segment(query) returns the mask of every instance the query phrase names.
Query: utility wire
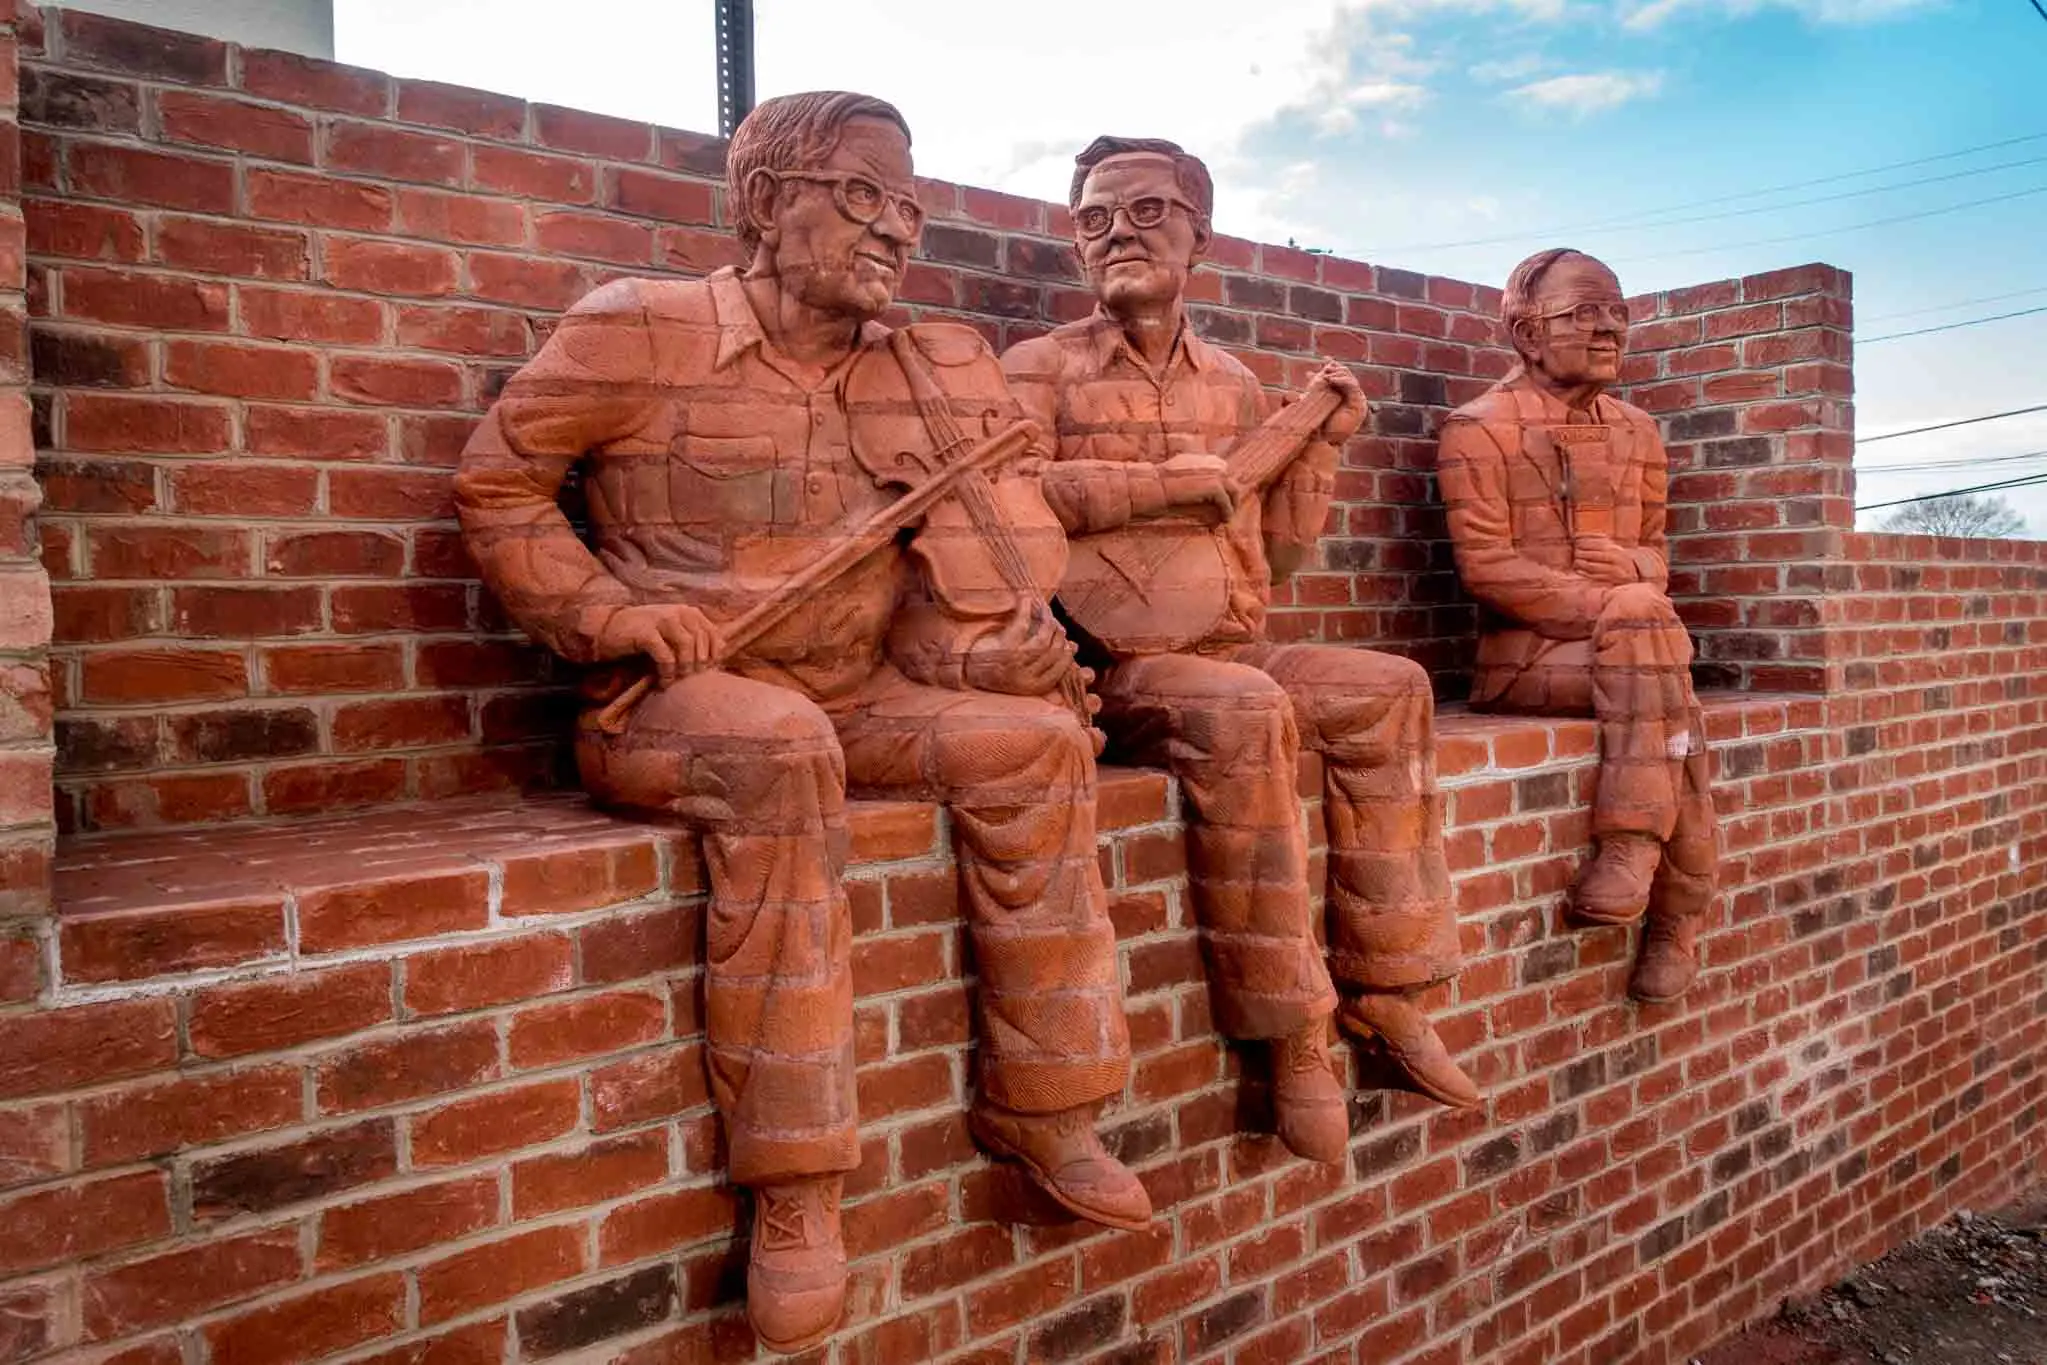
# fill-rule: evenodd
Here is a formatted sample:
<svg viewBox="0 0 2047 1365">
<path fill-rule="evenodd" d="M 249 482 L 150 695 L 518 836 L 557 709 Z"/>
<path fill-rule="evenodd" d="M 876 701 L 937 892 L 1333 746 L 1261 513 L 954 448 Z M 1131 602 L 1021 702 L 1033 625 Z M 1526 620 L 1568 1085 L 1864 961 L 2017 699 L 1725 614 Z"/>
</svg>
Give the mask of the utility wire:
<svg viewBox="0 0 2047 1365">
<path fill-rule="evenodd" d="M 2047 450 L 1999 456 L 1926 461 L 1922 463 L 1908 463 L 1865 465 L 1857 465 L 1854 470 L 1858 475 L 1865 474 L 1908 472 L 1945 472 L 1989 466 L 2030 461 L 2047 458 Z"/>
<path fill-rule="evenodd" d="M 1974 169 L 1803 199 L 1694 216 L 1623 225 L 1601 231 L 1643 231 L 1766 213 L 1772 213 L 1881 193 L 1952 181 L 1978 175 L 2041 164 L 2047 157 L 2032 157 Z"/>
<path fill-rule="evenodd" d="M 1947 311 L 1958 308 L 2034 296 L 2047 292 L 2047 285 L 1994 295 L 1955 301 L 1945 304 L 1864 316 L 1858 320 L 1864 322 L 1883 321 Z"/>
<path fill-rule="evenodd" d="M 1858 512 L 1876 510 L 1919 502 L 1931 501 L 1970 494 L 2031 485 L 2047 481 L 2047 472 L 2004 481 L 1989 483 L 1932 494 L 1894 500 L 1876 504 L 1857 505 L 1854 510 Z"/>
<path fill-rule="evenodd" d="M 1856 445 L 1867 444 L 2015 416 L 2038 412 L 2047 411 L 2047 403 L 2018 409 L 1989 414 L 1858 439 Z"/>
<path fill-rule="evenodd" d="M 1640 256 L 1621 258 L 1618 263 L 1624 264 L 1664 260 L 1763 245 L 1772 245 L 1896 224 L 2047 193 L 2047 184 L 2023 190 L 1865 222 L 1762 239 L 1756 239 Z"/>
<path fill-rule="evenodd" d="M 1499 244 L 1600 228 L 1630 225 L 1643 219 L 1792 191 L 1927 164 L 2047 139 L 2046 131 L 1864 169 L 1781 184 L 1776 186 L 1675 204 L 1634 213 L 1547 228 L 1524 230 L 1511 235 L 1383 249 L 1374 255 L 1389 256 L 1396 253 L 1443 250 L 1458 247 Z"/>
<path fill-rule="evenodd" d="M 2043 20 L 2047 20 L 2047 6 L 2043 6 L 2042 0 L 2032 0 L 2033 7 L 2039 13 Z"/>
<path fill-rule="evenodd" d="M 1954 330 L 2015 318 L 2047 313 L 2047 305 L 1994 315 L 1872 337 L 1857 339 L 1857 344 L 1864 346 L 1898 339 Z"/>
</svg>

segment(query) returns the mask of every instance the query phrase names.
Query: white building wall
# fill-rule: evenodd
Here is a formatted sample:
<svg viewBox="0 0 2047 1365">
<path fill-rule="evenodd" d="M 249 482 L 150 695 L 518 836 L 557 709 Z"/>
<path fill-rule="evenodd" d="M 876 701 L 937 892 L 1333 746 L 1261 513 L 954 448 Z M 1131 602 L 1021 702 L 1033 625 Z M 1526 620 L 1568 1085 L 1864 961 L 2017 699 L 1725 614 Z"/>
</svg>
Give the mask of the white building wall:
<svg viewBox="0 0 2047 1365">
<path fill-rule="evenodd" d="M 335 53 L 334 0 L 58 0 L 63 7 L 109 15 L 161 27 L 210 36 L 253 47 L 276 49 L 331 59 Z"/>
</svg>

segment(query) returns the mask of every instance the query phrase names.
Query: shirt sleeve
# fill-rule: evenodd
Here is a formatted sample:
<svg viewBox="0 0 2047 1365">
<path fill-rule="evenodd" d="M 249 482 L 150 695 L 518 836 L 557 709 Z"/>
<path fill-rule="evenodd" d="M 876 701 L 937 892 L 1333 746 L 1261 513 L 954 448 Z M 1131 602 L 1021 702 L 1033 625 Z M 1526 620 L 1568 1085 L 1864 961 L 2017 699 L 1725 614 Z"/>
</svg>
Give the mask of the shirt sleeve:
<svg viewBox="0 0 2047 1365">
<path fill-rule="evenodd" d="M 455 481 L 456 508 L 467 548 L 510 616 L 535 639 L 576 663 L 598 662 L 596 642 L 611 614 L 633 601 L 631 591 L 608 572 L 578 537 L 555 499 L 569 472 L 587 452 L 639 430 L 651 414 L 652 349 L 646 310 L 635 283 L 621 280 L 592 293 L 567 313 L 539 353 L 510 380 L 466 445 Z"/>
<path fill-rule="evenodd" d="M 1010 348 L 1000 360 L 1009 386 L 1026 416 L 1040 424 L 1056 453 L 1041 474 L 1045 498 L 1068 535 L 1084 535 L 1117 529 L 1133 520 L 1157 515 L 1165 506 L 1163 484 L 1156 466 L 1147 463 L 1058 458 L 1058 416 L 1062 363 L 1058 342 L 1042 337 Z"/>
</svg>

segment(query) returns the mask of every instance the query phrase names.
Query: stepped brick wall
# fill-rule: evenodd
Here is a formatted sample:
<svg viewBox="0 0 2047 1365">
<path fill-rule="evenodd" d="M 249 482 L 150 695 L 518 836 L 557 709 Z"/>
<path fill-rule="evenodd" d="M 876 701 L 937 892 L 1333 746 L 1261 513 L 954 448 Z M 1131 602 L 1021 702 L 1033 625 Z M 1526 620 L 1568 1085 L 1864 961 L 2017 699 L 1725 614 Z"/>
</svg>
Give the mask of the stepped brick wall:
<svg viewBox="0 0 2047 1365">
<path fill-rule="evenodd" d="M 0 770 L 0 1364 L 749 1359 L 738 1299 L 745 1206 L 726 1185 L 701 1062 L 701 871 L 686 839 L 593 814 L 572 795 L 515 796 L 555 773 L 559 681 L 501 622 L 458 553 L 445 500 L 452 459 L 474 415 L 569 301 L 619 272 L 697 273 L 728 259 L 709 139 L 0 0 L 0 70 L 19 78 L 21 243 L 0 176 L 0 417 L 30 387 L 41 510 L 26 481 L 28 430 L 0 419 L 0 562 Z M 1256 1066 L 1215 1037 L 1186 910 L 1177 793 L 1156 773 L 1105 773 L 1101 826 L 1139 1064 L 1105 1123 L 1162 1211 L 1146 1234 L 1066 1224 L 964 1140 L 971 1028 L 942 814 L 916 805 L 863 805 L 854 817 L 863 1165 L 852 1186 L 853 1307 L 825 1361 L 1371 1362 L 1375 1365 L 1667 1365 L 1961 1207 L 1988 1207 L 2039 1179 L 2047 970 L 2047 549 L 1852 533 L 1848 279 L 1815 265 L 1638 299 L 1630 394 L 1664 419 L 1673 454 L 1673 588 L 1698 638 L 1729 851 L 1699 987 L 1677 1007 L 1627 1003 L 1628 932 L 1568 929 L 1560 895 L 1583 854 L 1595 742 L 1589 724 L 1439 717 L 1439 757 L 1468 966 L 1429 1005 L 1490 1101 L 1459 1116 L 1391 1091 L 1362 1063 L 1349 1164 L 1324 1170 L 1287 1158 L 1266 1135 Z M 1460 694 L 1473 614 L 1455 590 L 1430 477 L 1434 422 L 1504 369 L 1486 288 L 1229 240 L 1200 280 L 1199 326 L 1281 385 L 1328 353 L 1357 365 L 1377 410 L 1351 449 L 1323 553 L 1276 618 L 1283 633 L 1409 651 Z M 905 311 L 973 320 L 1000 344 L 1083 310 L 1055 207 L 931 183 L 935 223 Z"/>
<path fill-rule="evenodd" d="M 24 157 L 44 560 L 54 581 L 59 815 L 67 828 L 98 829 L 294 814 L 550 782 L 559 773 L 565 697 L 548 663 L 509 628 L 475 579 L 450 518 L 451 469 L 475 416 L 571 301 L 622 273 L 696 274 L 733 259 L 719 180 L 724 145 L 700 136 L 131 26 L 90 14 L 30 12 L 23 68 Z M 1457 588 L 1431 477 L 1435 422 L 1507 369 L 1489 287 L 1225 238 L 1195 282 L 1195 324 L 1274 384 L 1300 384 L 1325 354 L 1356 365 L 1376 410 L 1350 448 L 1320 562 L 1284 590 L 1277 632 L 1410 652 L 1433 667 L 1445 696 L 1463 695 L 1475 615 Z M 1847 278 L 1822 266 L 1645 297 L 1632 370 L 1639 398 L 1670 417 L 1679 498 L 1697 502 L 1674 521 L 1678 585 L 1712 681 L 1811 689 L 1790 565 L 1819 556 L 1847 525 Z M 906 315 L 967 319 L 1001 346 L 1087 312 L 1060 207 L 927 181 L 933 223 L 903 292 Z"/>
</svg>

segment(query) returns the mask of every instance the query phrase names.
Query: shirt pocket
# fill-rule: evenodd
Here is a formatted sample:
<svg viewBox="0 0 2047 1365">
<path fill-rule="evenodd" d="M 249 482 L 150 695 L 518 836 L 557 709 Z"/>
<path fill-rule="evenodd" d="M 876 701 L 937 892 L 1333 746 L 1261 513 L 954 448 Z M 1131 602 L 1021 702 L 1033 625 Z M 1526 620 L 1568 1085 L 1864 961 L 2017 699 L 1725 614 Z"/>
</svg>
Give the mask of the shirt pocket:
<svg viewBox="0 0 2047 1365">
<path fill-rule="evenodd" d="M 776 522 L 778 509 L 785 501 L 779 489 L 775 443 L 767 436 L 708 436 L 684 433 L 670 444 L 671 503 L 680 522 L 708 520 L 730 525 L 770 526 Z"/>
</svg>

